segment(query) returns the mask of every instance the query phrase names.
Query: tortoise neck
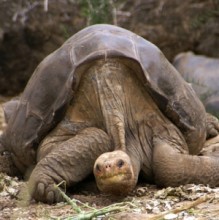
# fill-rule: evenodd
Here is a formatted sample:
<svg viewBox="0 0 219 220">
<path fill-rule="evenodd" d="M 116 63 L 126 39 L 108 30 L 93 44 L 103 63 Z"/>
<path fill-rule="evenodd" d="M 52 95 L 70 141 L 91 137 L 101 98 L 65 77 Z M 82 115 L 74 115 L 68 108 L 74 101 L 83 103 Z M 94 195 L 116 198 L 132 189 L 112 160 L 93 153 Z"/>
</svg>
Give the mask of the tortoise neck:
<svg viewBox="0 0 219 220">
<path fill-rule="evenodd" d="M 143 154 L 142 149 L 140 145 L 137 141 L 136 139 L 132 138 L 128 138 L 126 142 L 127 142 L 126 148 L 126 152 L 130 158 L 132 164 L 133 170 L 134 175 L 136 183 L 137 183 L 138 177 L 141 169 L 142 169 L 144 158 L 143 159 L 144 152 Z"/>
<path fill-rule="evenodd" d="M 123 89 L 123 78 L 131 71 L 123 64 L 117 59 L 108 59 L 104 60 L 100 60 L 96 61 L 94 65 L 88 70 L 92 75 L 95 80 L 96 86 L 99 102 L 101 108 L 104 124 L 105 122 L 104 128 L 105 126 L 107 132 L 111 137 L 116 150 L 120 150 L 125 151 L 126 146 L 125 139 L 125 121 L 124 117 L 125 113 L 125 95 Z"/>
</svg>

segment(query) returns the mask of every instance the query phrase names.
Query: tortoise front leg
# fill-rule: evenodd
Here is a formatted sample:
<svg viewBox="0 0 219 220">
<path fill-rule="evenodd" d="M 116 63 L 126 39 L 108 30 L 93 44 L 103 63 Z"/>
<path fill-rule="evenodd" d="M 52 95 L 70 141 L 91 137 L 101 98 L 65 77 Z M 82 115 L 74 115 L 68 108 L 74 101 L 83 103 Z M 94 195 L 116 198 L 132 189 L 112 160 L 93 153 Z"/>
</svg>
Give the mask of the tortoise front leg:
<svg viewBox="0 0 219 220">
<path fill-rule="evenodd" d="M 106 133 L 102 130 L 95 128 L 86 128 L 73 137 L 63 142 L 56 145 L 53 150 L 46 155 L 44 159 L 43 157 L 36 166 L 31 175 L 28 184 L 30 193 L 32 197 L 39 201 L 50 203 L 54 203 L 59 201 L 62 199 L 60 195 L 56 189 L 55 190 L 54 184 L 57 184 L 65 180 L 67 187 L 71 186 L 82 180 L 92 172 L 93 166 L 95 161 L 98 156 L 105 152 L 113 150 L 110 139 Z"/>
<path fill-rule="evenodd" d="M 177 146 L 174 147 L 170 142 L 165 141 L 161 139 L 154 139 L 153 165 L 153 169 L 155 177 L 155 181 L 157 185 L 166 187 L 167 186 L 177 186 L 190 183 L 197 184 L 202 184 L 209 185 L 214 187 L 219 185 L 219 158 L 217 155 L 218 153 L 214 155 L 212 153 L 210 156 L 200 155 L 191 155 L 181 152 Z"/>
</svg>

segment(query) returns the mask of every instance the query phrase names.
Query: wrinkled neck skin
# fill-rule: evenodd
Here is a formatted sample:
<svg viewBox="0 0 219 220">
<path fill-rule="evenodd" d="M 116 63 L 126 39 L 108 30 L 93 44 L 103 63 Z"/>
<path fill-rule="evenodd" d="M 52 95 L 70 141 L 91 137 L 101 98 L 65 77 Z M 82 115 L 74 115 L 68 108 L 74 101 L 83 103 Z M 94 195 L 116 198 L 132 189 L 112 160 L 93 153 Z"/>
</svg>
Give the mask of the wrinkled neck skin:
<svg viewBox="0 0 219 220">
<path fill-rule="evenodd" d="M 143 157 L 140 155 L 143 155 L 143 151 L 142 153 L 141 150 L 136 146 L 127 146 L 126 148 L 126 152 L 130 158 L 132 165 L 134 176 L 133 182 L 134 184 L 134 188 L 136 185 L 138 180 L 139 174 L 143 164 Z"/>
</svg>

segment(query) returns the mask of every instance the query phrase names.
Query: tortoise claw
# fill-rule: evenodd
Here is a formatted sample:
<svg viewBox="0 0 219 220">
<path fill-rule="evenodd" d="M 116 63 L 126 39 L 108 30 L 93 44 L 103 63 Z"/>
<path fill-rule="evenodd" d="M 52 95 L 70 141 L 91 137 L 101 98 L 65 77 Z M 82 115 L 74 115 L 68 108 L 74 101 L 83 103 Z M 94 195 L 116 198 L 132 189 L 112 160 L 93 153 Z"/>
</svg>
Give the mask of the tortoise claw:
<svg viewBox="0 0 219 220">
<path fill-rule="evenodd" d="M 57 203 L 63 201 L 63 198 L 60 192 L 55 185 L 56 184 L 54 180 L 48 175 L 45 174 L 45 172 L 39 172 L 39 169 L 34 168 L 33 173 L 32 173 L 28 182 L 28 189 L 31 196 L 34 199 L 38 202 L 41 202 L 50 204 Z"/>
<path fill-rule="evenodd" d="M 60 193 L 55 187 L 54 184 L 51 184 L 40 182 L 35 185 L 37 186 L 32 188 L 34 189 L 30 189 L 33 187 L 29 186 L 29 190 L 32 196 L 37 202 L 41 202 L 51 204 L 57 203 L 63 201 L 63 198 Z M 33 181 L 31 180 L 29 181 L 33 183 Z"/>
<path fill-rule="evenodd" d="M 39 183 L 37 186 L 37 189 L 36 190 L 39 197 L 43 197 L 45 192 L 45 185 L 43 183 Z"/>
</svg>

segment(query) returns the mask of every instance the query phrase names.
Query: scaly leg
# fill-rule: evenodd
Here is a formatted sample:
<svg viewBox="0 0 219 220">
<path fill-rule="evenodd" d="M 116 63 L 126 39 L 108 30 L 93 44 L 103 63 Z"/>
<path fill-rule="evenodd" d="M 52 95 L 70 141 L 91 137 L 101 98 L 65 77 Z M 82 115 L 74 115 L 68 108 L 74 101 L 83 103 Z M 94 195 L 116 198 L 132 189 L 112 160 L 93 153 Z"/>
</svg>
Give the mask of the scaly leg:
<svg viewBox="0 0 219 220">
<path fill-rule="evenodd" d="M 181 152 L 174 144 L 170 142 L 165 139 L 155 138 L 154 141 L 153 164 L 153 169 L 155 177 L 155 181 L 157 185 L 164 186 L 178 186 L 184 184 L 192 183 L 197 184 L 207 184 L 211 186 L 219 186 L 219 158 L 217 154 L 213 155 L 205 156 L 207 153 L 203 156 L 199 155 L 191 155 Z"/>
<path fill-rule="evenodd" d="M 103 153 L 113 150 L 110 140 L 108 136 L 104 131 L 97 128 L 90 128 L 86 128 L 81 131 L 73 137 L 63 142 L 58 143 L 45 157 L 40 160 L 33 171 L 31 175 L 28 183 L 30 192 L 33 197 L 38 201 L 50 203 L 58 202 L 62 199 L 58 191 L 54 188 L 54 184 L 57 184 L 65 180 L 67 187 L 71 186 L 82 180 L 92 172 L 93 166 L 95 161 L 97 157 Z"/>
</svg>

